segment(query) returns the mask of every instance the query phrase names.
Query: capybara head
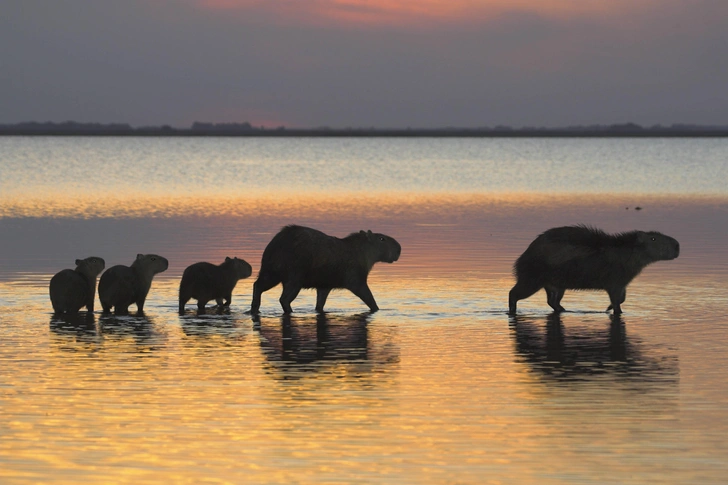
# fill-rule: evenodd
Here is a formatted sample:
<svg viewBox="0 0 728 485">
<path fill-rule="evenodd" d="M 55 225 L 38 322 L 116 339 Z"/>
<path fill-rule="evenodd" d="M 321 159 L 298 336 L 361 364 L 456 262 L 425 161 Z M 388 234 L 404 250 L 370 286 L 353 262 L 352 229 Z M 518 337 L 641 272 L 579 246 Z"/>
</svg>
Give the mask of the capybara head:
<svg viewBox="0 0 728 485">
<path fill-rule="evenodd" d="M 383 234 L 378 233 L 374 233 L 370 230 L 365 233 L 363 230 L 359 233 L 366 236 L 367 240 L 376 248 L 377 261 L 392 263 L 398 260 L 401 253 L 401 245 L 393 238 Z"/>
<path fill-rule="evenodd" d="M 252 269 L 251 265 L 244 260 L 237 258 L 238 257 L 232 258 L 226 257 L 225 262 L 232 265 L 234 269 L 235 274 L 238 279 L 244 279 L 250 277 L 252 274 Z"/>
<path fill-rule="evenodd" d="M 104 270 L 105 266 L 105 262 L 103 258 L 97 257 L 89 257 L 82 260 L 78 258 L 75 262 L 77 266 L 77 270 L 87 274 L 98 275 Z"/>
<path fill-rule="evenodd" d="M 658 232 L 653 231 L 645 232 L 638 232 L 638 240 L 640 244 L 644 246 L 646 252 L 649 258 L 654 261 L 667 260 L 671 260 L 678 257 L 680 248 L 677 240 Z"/>
<path fill-rule="evenodd" d="M 161 256 L 154 254 L 137 254 L 137 257 L 132 266 L 143 267 L 147 271 L 151 271 L 152 274 L 160 273 L 168 269 L 168 260 Z"/>
</svg>

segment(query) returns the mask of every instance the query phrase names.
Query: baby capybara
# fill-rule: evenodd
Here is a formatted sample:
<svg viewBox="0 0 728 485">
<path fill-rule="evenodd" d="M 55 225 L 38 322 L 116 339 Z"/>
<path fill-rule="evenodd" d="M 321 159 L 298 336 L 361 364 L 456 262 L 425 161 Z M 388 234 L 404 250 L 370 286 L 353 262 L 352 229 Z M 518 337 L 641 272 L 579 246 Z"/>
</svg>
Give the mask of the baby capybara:
<svg viewBox="0 0 728 485">
<path fill-rule="evenodd" d="M 165 271 L 168 267 L 168 260 L 161 256 L 153 254 L 138 254 L 136 259 L 131 266 L 117 265 L 110 268 L 102 275 L 99 281 L 99 297 L 104 313 L 109 313 L 113 306 L 116 314 L 121 315 L 127 314 L 129 305 L 135 303 L 139 313 L 143 313 L 143 309 L 146 298 L 151 286 L 152 280 L 155 274 Z"/>
<path fill-rule="evenodd" d="M 187 267 L 183 274 L 179 290 L 179 313 L 184 313 L 185 304 L 192 298 L 196 299 L 199 312 L 204 312 L 206 303 L 211 300 L 215 300 L 220 307 L 230 305 L 233 290 L 240 279 L 248 278 L 252 273 L 252 267 L 243 259 L 226 257 L 222 264 L 216 265 L 206 262 L 195 263 Z"/>
<path fill-rule="evenodd" d="M 279 300 L 285 313 L 292 313 L 291 304 L 302 288 L 315 288 L 317 292 L 316 311 L 322 313 L 327 297 L 332 289 L 348 289 L 361 299 L 373 313 L 378 307 L 367 284 L 368 274 L 375 263 L 380 261 L 391 263 L 398 260 L 401 252 L 401 246 L 396 240 L 383 234 L 361 231 L 342 238 L 333 237 L 311 228 L 291 225 L 285 227 L 273 238 L 264 251 L 259 275 L 254 285 L 251 313 L 255 315 L 259 310 L 262 293 L 281 283 L 284 284 L 282 294 Z"/>
<path fill-rule="evenodd" d="M 50 282 L 49 291 L 52 304 L 55 313 L 77 313 L 84 305 L 89 312 L 93 312 L 96 289 L 96 279 L 105 267 L 105 260 L 99 257 L 89 257 L 82 260 L 78 258 L 75 262 L 77 266 L 74 270 L 64 269 L 53 276 Z"/>
<path fill-rule="evenodd" d="M 509 295 L 509 312 L 514 315 L 518 300 L 527 298 L 543 287 L 546 291 L 548 304 L 557 312 L 565 311 L 560 302 L 566 290 L 606 290 L 612 303 L 607 310 L 613 309 L 615 314 L 622 314 L 621 303 L 625 302 L 627 285 L 648 265 L 656 261 L 676 259 L 679 254 L 679 242 L 673 238 L 657 232 L 634 231 L 612 235 L 595 228 L 580 225 L 549 229 L 535 239 L 514 264 L 514 274 L 517 280 Z"/>
</svg>

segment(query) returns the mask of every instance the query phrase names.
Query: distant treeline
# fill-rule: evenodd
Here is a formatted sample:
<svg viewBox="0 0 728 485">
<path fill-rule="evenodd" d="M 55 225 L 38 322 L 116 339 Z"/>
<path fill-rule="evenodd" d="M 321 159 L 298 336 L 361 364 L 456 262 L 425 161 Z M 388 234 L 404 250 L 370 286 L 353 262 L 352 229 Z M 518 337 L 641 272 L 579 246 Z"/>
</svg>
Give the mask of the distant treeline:
<svg viewBox="0 0 728 485">
<path fill-rule="evenodd" d="M 195 122 L 188 128 L 176 128 L 168 125 L 133 127 L 129 124 L 115 123 L 110 124 L 94 123 L 83 123 L 69 121 L 61 123 L 45 122 L 26 122 L 14 124 L 0 124 L 0 135 L 47 136 L 252 136 L 333 137 L 337 136 L 358 137 L 561 137 L 728 137 L 728 126 L 715 126 L 680 124 L 675 124 L 668 126 L 657 125 L 646 127 L 632 123 L 605 125 L 594 125 L 572 126 L 557 128 L 535 127 L 522 127 L 518 128 L 505 126 L 467 128 L 452 127 L 434 128 L 332 128 L 328 127 L 306 128 L 287 128 L 283 126 L 275 128 L 256 127 L 247 122 L 237 123 L 219 123 Z"/>
</svg>

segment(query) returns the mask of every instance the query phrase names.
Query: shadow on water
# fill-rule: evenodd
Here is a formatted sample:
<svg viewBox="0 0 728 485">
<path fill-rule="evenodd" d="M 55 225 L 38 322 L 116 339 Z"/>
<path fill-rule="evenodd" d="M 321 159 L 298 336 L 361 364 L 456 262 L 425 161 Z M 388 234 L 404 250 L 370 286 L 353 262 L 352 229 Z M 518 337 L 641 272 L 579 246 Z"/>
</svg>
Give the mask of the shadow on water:
<svg viewBox="0 0 728 485">
<path fill-rule="evenodd" d="M 516 353 L 528 363 L 531 370 L 547 382 L 578 382 L 607 377 L 636 384 L 644 390 L 652 383 L 671 386 L 677 384 L 679 379 L 679 366 L 676 354 L 665 354 L 659 349 L 646 349 L 644 345 L 628 336 L 626 323 L 621 316 L 611 316 L 608 327 L 596 326 L 590 321 L 588 327 L 571 316 L 566 326 L 563 322 L 563 314 L 553 313 L 545 318 L 545 329 L 541 327 L 543 318 L 511 316 L 509 320 L 515 344 Z"/>
</svg>

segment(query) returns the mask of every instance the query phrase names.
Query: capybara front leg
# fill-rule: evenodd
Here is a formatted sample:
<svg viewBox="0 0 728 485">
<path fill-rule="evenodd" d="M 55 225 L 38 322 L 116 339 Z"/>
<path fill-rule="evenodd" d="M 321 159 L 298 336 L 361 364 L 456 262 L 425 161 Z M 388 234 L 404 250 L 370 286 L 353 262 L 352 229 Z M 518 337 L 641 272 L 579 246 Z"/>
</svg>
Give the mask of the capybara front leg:
<svg viewBox="0 0 728 485">
<path fill-rule="evenodd" d="M 511 290 L 509 293 L 509 313 L 513 315 L 516 313 L 517 303 L 518 301 L 529 297 L 538 291 L 542 287 L 537 285 L 531 285 L 525 284 L 521 282 L 517 282 L 515 286 Z"/>
<path fill-rule="evenodd" d="M 324 313 L 324 306 L 326 302 L 327 298 L 331 291 L 331 288 L 317 288 L 317 293 L 316 312 L 320 313 Z"/>
<path fill-rule="evenodd" d="M 620 300 L 620 304 L 624 302 L 626 299 L 626 287 L 621 290 Z M 610 304 L 606 310 L 607 312 L 613 309 L 613 304 Z"/>
<path fill-rule="evenodd" d="M 611 303 L 610 308 L 613 308 L 613 315 L 620 315 L 622 312 L 621 308 L 621 304 L 626 296 L 626 291 L 623 287 L 622 289 L 612 290 L 608 290 L 609 295 Z"/>
<path fill-rule="evenodd" d="M 301 289 L 301 287 L 299 284 L 287 283 L 283 283 L 283 291 L 279 300 L 285 314 L 292 313 L 291 303 L 297 296 Z"/>
<path fill-rule="evenodd" d="M 351 291 L 363 301 L 369 308 L 371 312 L 375 312 L 379 310 L 379 308 L 367 284 L 366 283 L 360 287 L 351 289 Z"/>
</svg>

